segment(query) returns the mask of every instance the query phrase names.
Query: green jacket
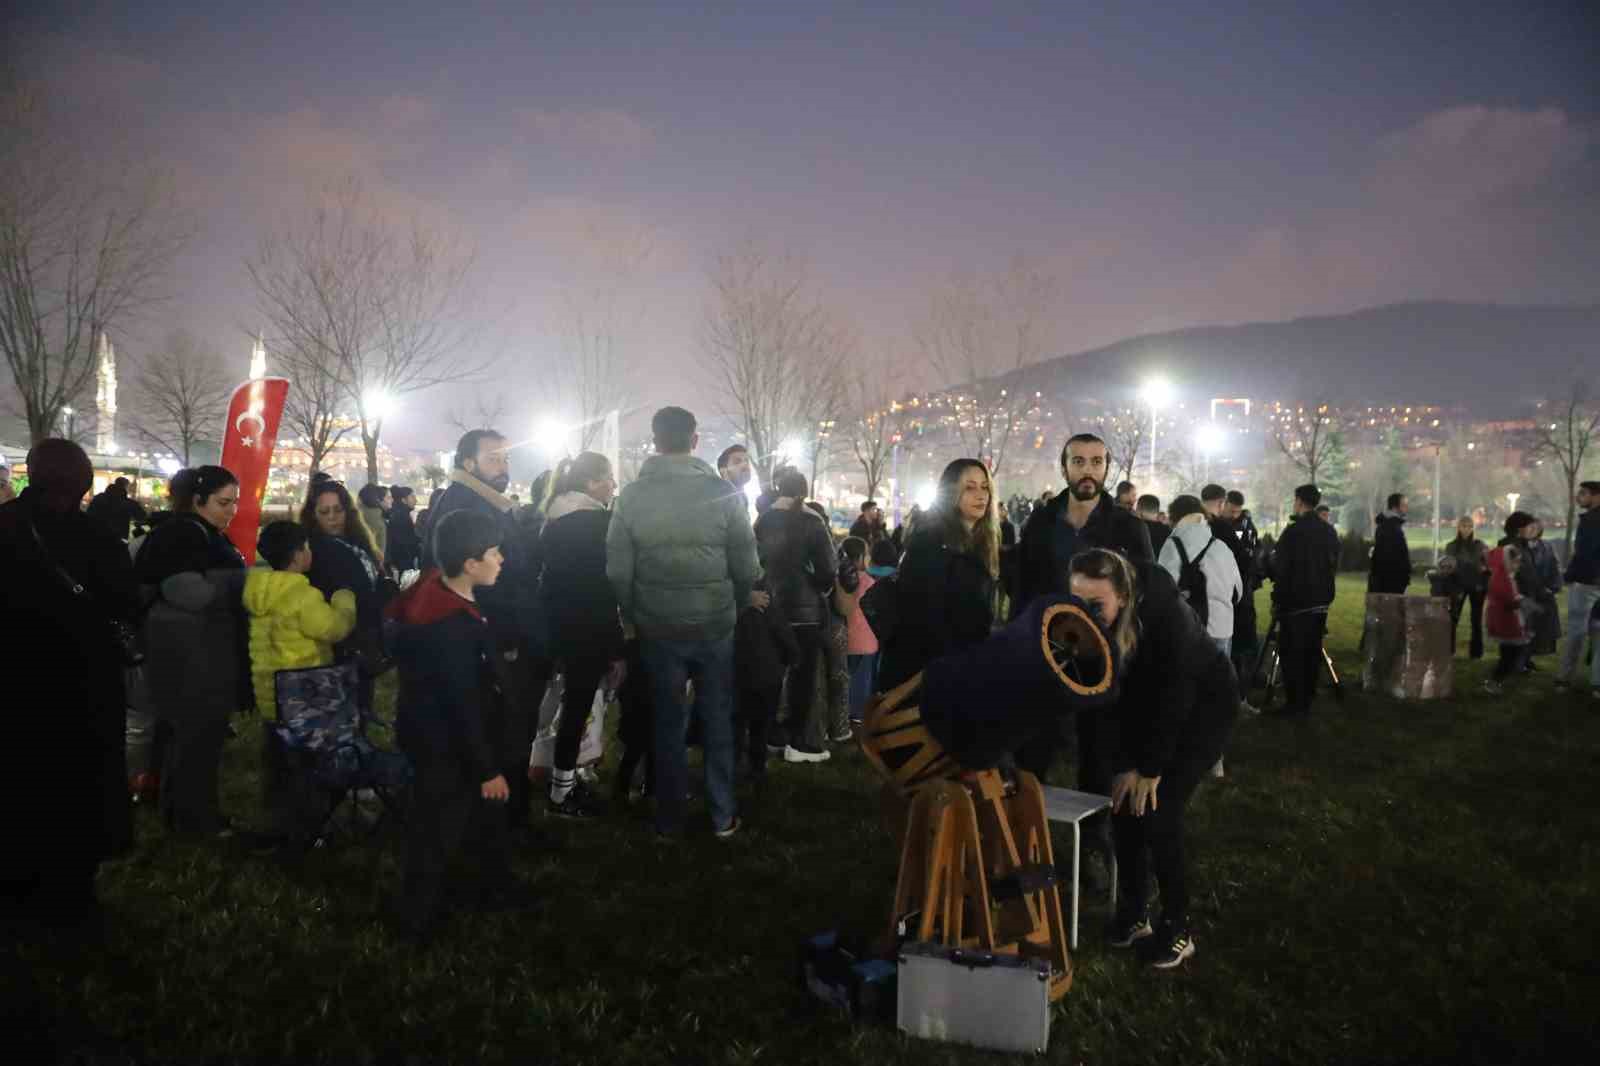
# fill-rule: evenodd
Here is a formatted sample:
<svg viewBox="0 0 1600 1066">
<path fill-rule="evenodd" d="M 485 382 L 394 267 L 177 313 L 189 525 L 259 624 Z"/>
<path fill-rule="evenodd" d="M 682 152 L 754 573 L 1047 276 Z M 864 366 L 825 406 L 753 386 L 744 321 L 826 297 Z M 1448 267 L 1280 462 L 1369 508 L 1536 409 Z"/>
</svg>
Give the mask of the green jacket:
<svg viewBox="0 0 1600 1066">
<path fill-rule="evenodd" d="M 742 497 L 706 463 L 690 455 L 656 455 L 645 462 L 637 479 L 625 488 L 616 502 L 606 541 L 607 576 L 614 589 L 624 622 L 636 626 L 641 636 L 659 639 L 704 640 L 730 636 L 735 628 L 738 605 L 744 603 L 760 573 L 753 531 Z"/>
</svg>

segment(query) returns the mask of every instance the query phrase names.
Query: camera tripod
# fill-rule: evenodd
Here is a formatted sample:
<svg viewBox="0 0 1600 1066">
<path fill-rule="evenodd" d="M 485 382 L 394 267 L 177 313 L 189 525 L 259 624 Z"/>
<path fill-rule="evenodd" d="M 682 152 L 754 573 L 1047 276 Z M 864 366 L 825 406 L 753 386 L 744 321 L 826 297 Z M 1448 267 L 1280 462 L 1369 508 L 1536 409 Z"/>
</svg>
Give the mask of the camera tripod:
<svg viewBox="0 0 1600 1066">
<path fill-rule="evenodd" d="M 1264 690 L 1260 705 L 1264 709 L 1271 706 L 1276 690 L 1282 687 L 1281 657 L 1279 652 L 1280 638 L 1280 618 L 1277 612 L 1273 611 L 1267 632 L 1255 661 L 1246 689 L 1253 688 L 1257 678 L 1264 678 Z M 1336 702 L 1344 702 L 1344 691 L 1341 680 L 1330 655 L 1324 646 L 1321 650 Z"/>
</svg>

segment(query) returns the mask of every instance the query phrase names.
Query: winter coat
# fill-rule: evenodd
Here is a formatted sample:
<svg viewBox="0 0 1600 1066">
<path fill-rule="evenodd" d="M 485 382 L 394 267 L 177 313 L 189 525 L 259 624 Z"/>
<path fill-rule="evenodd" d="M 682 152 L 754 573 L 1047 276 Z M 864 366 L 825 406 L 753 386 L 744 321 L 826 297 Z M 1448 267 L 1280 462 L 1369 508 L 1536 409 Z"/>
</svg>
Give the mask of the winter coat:
<svg viewBox="0 0 1600 1066">
<path fill-rule="evenodd" d="M 500 527 L 501 539 L 499 547 L 504 561 L 496 584 L 476 591 L 477 605 L 502 648 L 525 642 L 542 649 L 544 637 L 541 613 L 538 608 L 537 587 L 540 572 L 537 529 L 529 530 L 517 522 L 513 501 L 464 470 L 454 470 L 451 482 L 435 507 L 430 509 L 427 541 L 423 547 L 423 569 L 438 566 L 434 549 L 440 524 L 449 514 L 462 510 L 472 510 L 492 517 Z"/>
<path fill-rule="evenodd" d="M 547 622 L 551 655 L 558 659 L 600 655 L 616 661 L 624 656 L 624 639 L 615 593 L 606 577 L 606 540 L 612 516 L 607 509 L 583 492 L 569 492 L 552 499 L 541 534 L 543 568 L 540 595 Z"/>
<path fill-rule="evenodd" d="M 386 514 L 381 507 L 371 507 L 358 504 L 361 515 L 370 533 L 380 561 L 384 563 L 388 561 L 387 535 L 388 529 Z"/>
<path fill-rule="evenodd" d="M 0 645 L 16 671 L 8 682 L 5 703 L 6 739 L 0 747 L 0 809 L 5 812 L 0 839 L 7 870 L 27 875 L 45 864 L 92 863 L 122 851 L 132 839 L 124 738 L 125 672 L 112 621 L 133 622 L 137 613 L 137 586 L 126 549 L 106 527 L 76 511 L 47 509 L 33 487 L 0 506 L 0 572 L 5 573 L 5 592 L 0 598 Z M 53 567 L 62 567 L 88 594 L 75 596 Z M 42 552 L 32 533 L 35 527 L 46 549 Z"/>
<path fill-rule="evenodd" d="M 1182 560 L 1178 548 L 1179 543 L 1191 564 L 1197 557 L 1205 579 L 1208 604 L 1206 633 L 1214 639 L 1231 639 L 1235 631 L 1235 605 L 1242 600 L 1244 593 L 1242 580 L 1233 554 L 1228 545 L 1206 521 L 1184 521 L 1172 530 L 1171 538 L 1164 544 L 1158 563 L 1176 583 L 1181 581 Z"/>
<path fill-rule="evenodd" d="M 195 716 L 208 718 L 249 707 L 253 702 L 247 647 L 248 625 L 240 601 L 247 567 L 234 545 L 220 532 L 195 514 L 178 514 L 157 526 L 142 545 L 134 566 L 147 598 L 152 600 L 143 628 L 147 659 L 143 671 L 150 701 L 159 715 L 179 720 Z"/>
<path fill-rule="evenodd" d="M 274 676 L 279 671 L 330 665 L 334 660 L 334 645 L 348 636 L 356 624 L 357 604 L 355 594 L 347 588 L 334 593 L 330 602 L 301 573 L 255 568 L 248 573 L 241 598 L 249 619 L 250 662 L 257 708 L 263 718 L 276 719 Z"/>
<path fill-rule="evenodd" d="M 857 607 L 849 615 L 846 622 L 848 638 L 847 645 L 847 655 L 871 655 L 879 652 L 879 642 L 864 614 L 859 609 L 859 601 L 876 582 L 869 570 L 861 574 L 856 592 L 844 594 Z"/>
<path fill-rule="evenodd" d="M 741 501 L 707 463 L 688 455 L 655 455 L 644 463 L 637 478 L 624 489 L 614 509 L 606 542 L 607 572 L 625 622 L 636 625 L 642 637 L 658 639 L 708 640 L 729 637 L 735 628 L 739 605 L 745 603 L 760 572 L 753 531 Z"/>
<path fill-rule="evenodd" d="M 1290 521 L 1274 548 L 1272 570 L 1273 585 L 1272 603 L 1279 612 L 1286 614 L 1331 605 L 1335 596 L 1335 580 L 1340 552 L 1338 536 L 1333 527 L 1312 512 L 1306 512 Z"/>
<path fill-rule="evenodd" d="M 1551 544 L 1541 539 L 1524 542 L 1532 560 L 1532 564 L 1541 590 L 1550 594 L 1558 593 L 1563 585 L 1560 563 Z"/>
<path fill-rule="evenodd" d="M 811 510 L 796 503 L 792 508 L 772 507 L 757 520 L 754 531 L 759 557 L 771 595 L 782 605 L 791 625 L 821 625 L 828 619 L 824 596 L 832 590 L 836 575 L 836 563 L 831 536 L 822 520 Z"/>
<path fill-rule="evenodd" d="M 1506 563 L 1504 545 L 1487 552 L 1486 559 L 1489 575 L 1484 611 L 1484 626 L 1489 637 L 1508 644 L 1526 644 L 1529 637 L 1519 605 L 1522 594 L 1517 588 L 1515 574 L 1509 571 Z"/>
<path fill-rule="evenodd" d="M 1102 714 L 1100 725 L 1114 771 L 1136 770 L 1144 777 L 1163 776 L 1180 763 L 1212 764 L 1220 756 L 1237 715 L 1239 695 L 1232 667 L 1182 602 L 1176 584 L 1164 568 L 1138 562 L 1138 644 L 1132 656 L 1122 664 L 1121 695 L 1116 707 Z"/>
<path fill-rule="evenodd" d="M 1443 554 L 1455 560 L 1455 568 L 1451 582 L 1459 593 L 1466 594 L 1483 588 L 1488 579 L 1487 556 L 1490 546 L 1475 537 L 1470 540 L 1461 540 L 1459 536 L 1445 545 Z"/>
<path fill-rule="evenodd" d="M 413 521 L 412 509 L 396 502 L 388 513 L 386 525 L 387 533 L 387 546 L 386 559 L 391 569 L 396 573 L 419 568 L 420 537 Z"/>
<path fill-rule="evenodd" d="M 988 638 L 992 628 L 993 579 L 980 561 L 947 545 L 937 520 L 921 520 L 906 538 L 906 550 L 897 575 L 897 626 L 888 639 L 880 641 L 879 691 L 887 691 L 909 679 L 935 658 L 978 644 Z"/>
<path fill-rule="evenodd" d="M 1152 551 L 1156 559 L 1159 559 L 1166 543 L 1172 534 L 1174 528 L 1161 522 L 1145 519 L 1141 519 L 1145 526 L 1151 542 Z"/>
<path fill-rule="evenodd" d="M 1600 505 L 1584 510 L 1577 521 L 1571 556 L 1564 576 L 1566 583 L 1600 585 Z"/>
<path fill-rule="evenodd" d="M 92 498 L 85 511 L 88 516 L 106 525 L 119 540 L 127 541 L 131 522 L 146 520 L 148 516 L 144 507 L 127 496 L 126 492 L 112 486 Z"/>
<path fill-rule="evenodd" d="M 1404 530 L 1405 517 L 1391 511 L 1378 516 L 1375 521 L 1376 530 L 1372 554 L 1368 588 L 1370 592 L 1403 594 L 1411 580 L 1411 557 Z"/>
<path fill-rule="evenodd" d="M 343 589 L 354 593 L 357 611 L 355 628 L 336 644 L 335 653 L 340 658 L 362 655 L 370 666 L 382 658 L 381 637 L 383 604 L 378 582 L 378 562 L 365 548 L 344 539 L 317 532 L 310 535 L 309 542 L 312 553 L 312 565 L 307 575 L 310 585 L 325 598 L 330 599 Z"/>
<path fill-rule="evenodd" d="M 466 781 L 481 783 L 494 779 L 506 767 L 527 762 L 527 745 L 508 735 L 505 707 L 490 656 L 497 653 L 493 631 L 475 603 L 464 599 L 445 586 L 437 573 L 428 573 L 392 601 L 385 613 L 397 623 L 393 643 L 399 677 L 396 734 L 402 750 L 412 756 L 454 763 Z"/>
<path fill-rule="evenodd" d="M 782 687 L 788 668 L 800 662 L 801 653 L 791 625 L 781 606 L 774 599 L 765 610 L 747 606 L 740 613 L 735 634 L 735 658 L 738 665 L 737 682 L 743 690 L 753 692 L 771 691 Z"/>
<path fill-rule="evenodd" d="M 1557 594 L 1562 586 L 1559 562 L 1551 545 L 1541 539 L 1522 541 L 1535 584 L 1533 599 L 1536 609 L 1530 628 L 1533 655 L 1554 654 L 1561 637 L 1561 630 Z"/>
<path fill-rule="evenodd" d="M 1057 524 L 1064 522 L 1071 491 L 1061 491 L 1047 504 L 1033 512 L 1024 526 L 1019 546 L 1018 591 L 1012 606 L 1013 617 L 1019 613 L 1034 596 L 1049 593 L 1065 594 L 1068 590 L 1067 570 L 1070 559 L 1057 557 Z M 1099 501 L 1082 528 L 1076 531 L 1076 552 L 1098 547 L 1113 550 L 1132 560 L 1154 561 L 1154 555 L 1146 523 L 1131 512 L 1117 507 L 1111 495 L 1102 490 Z"/>
</svg>

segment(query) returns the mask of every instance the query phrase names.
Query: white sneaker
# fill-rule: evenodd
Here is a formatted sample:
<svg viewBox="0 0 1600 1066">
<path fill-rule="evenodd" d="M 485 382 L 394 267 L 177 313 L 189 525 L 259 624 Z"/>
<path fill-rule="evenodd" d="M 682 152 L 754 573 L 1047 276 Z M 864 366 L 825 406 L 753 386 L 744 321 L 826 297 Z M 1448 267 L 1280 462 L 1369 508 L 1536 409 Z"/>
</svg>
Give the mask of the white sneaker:
<svg viewBox="0 0 1600 1066">
<path fill-rule="evenodd" d="M 791 763 L 822 762 L 828 761 L 832 755 L 825 749 L 798 748 L 791 744 L 784 748 L 784 761 Z"/>
</svg>

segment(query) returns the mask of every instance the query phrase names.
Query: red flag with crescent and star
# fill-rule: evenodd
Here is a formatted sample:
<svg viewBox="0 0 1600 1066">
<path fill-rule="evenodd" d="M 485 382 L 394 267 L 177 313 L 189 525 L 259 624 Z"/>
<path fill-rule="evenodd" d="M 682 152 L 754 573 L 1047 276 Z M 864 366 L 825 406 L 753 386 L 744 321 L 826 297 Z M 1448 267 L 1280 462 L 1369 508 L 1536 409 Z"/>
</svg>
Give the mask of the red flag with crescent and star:
<svg viewBox="0 0 1600 1066">
<path fill-rule="evenodd" d="M 287 378 L 259 378 L 242 383 L 234 392 L 228 408 L 224 431 L 221 464 L 239 479 L 239 506 L 226 534 L 251 566 L 255 561 L 258 530 L 272 455 L 290 383 Z"/>
</svg>

